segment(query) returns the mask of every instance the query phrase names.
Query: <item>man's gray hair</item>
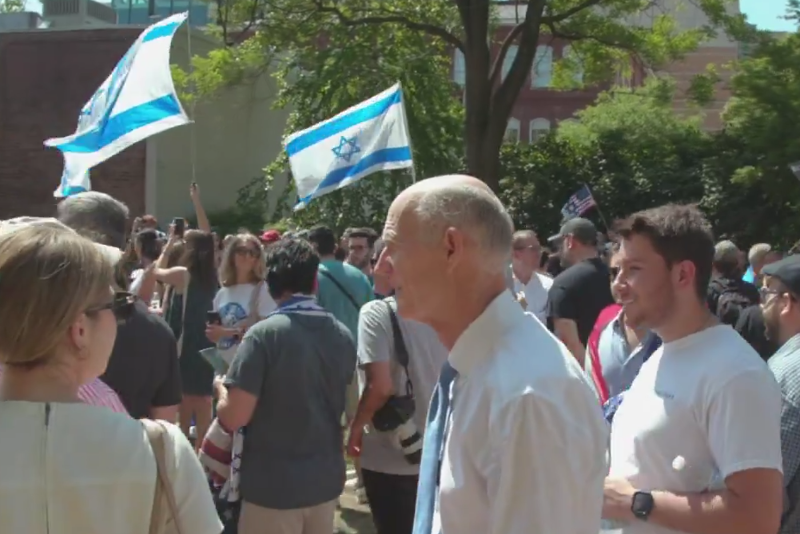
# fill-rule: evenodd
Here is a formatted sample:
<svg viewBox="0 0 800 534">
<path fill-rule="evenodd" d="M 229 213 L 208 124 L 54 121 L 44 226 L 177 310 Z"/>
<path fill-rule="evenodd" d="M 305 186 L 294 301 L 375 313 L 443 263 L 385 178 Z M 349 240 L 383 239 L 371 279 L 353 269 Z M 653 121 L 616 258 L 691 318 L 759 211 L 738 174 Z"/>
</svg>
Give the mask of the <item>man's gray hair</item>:
<svg viewBox="0 0 800 534">
<path fill-rule="evenodd" d="M 771 245 L 764 243 L 754 244 L 749 250 L 748 255 L 748 262 L 752 265 L 757 265 L 763 262 L 768 253 L 771 251 Z"/>
<path fill-rule="evenodd" d="M 425 235 L 438 236 L 448 227 L 457 228 L 471 237 L 485 254 L 487 270 L 504 272 L 510 260 L 513 229 L 513 223 L 506 209 L 495 195 L 478 187 L 466 185 L 452 185 L 423 193 L 417 201 L 415 211 Z"/>
<path fill-rule="evenodd" d="M 125 204 L 107 194 L 94 191 L 90 191 L 68 197 L 60 202 L 57 207 L 57 216 L 58 220 L 92 241 L 121 249 L 125 248 L 129 210 Z"/>
</svg>

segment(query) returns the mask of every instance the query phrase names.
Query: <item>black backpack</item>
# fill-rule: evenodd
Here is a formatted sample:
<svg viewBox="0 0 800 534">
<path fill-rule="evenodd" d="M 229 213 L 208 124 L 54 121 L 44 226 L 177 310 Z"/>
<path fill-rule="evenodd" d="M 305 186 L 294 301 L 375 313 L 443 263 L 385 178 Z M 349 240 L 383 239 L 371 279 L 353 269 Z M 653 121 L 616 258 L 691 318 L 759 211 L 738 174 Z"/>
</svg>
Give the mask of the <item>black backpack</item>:
<svg viewBox="0 0 800 534">
<path fill-rule="evenodd" d="M 745 294 L 742 287 L 738 285 L 724 287 L 721 292 L 717 300 L 716 315 L 723 323 L 734 327 L 738 321 L 739 317 L 744 309 L 758 303 L 758 299 Z"/>
</svg>

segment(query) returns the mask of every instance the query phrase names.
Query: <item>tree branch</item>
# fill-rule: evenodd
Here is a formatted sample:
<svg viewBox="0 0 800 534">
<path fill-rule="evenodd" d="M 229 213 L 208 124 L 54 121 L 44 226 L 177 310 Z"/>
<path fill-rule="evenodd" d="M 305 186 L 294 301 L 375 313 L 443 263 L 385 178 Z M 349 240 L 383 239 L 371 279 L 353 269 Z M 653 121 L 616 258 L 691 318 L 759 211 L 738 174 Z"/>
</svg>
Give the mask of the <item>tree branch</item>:
<svg viewBox="0 0 800 534">
<path fill-rule="evenodd" d="M 514 26 L 503 41 L 497 56 L 489 71 L 489 82 L 491 86 L 493 86 L 500 72 L 502 71 L 502 65 L 508 50 L 516 38 L 524 29 L 524 21 Z"/>
<path fill-rule="evenodd" d="M 541 22 L 546 0 L 529 0 L 524 20 L 521 24 L 519 47 L 517 55 L 507 75 L 494 94 L 492 100 L 492 111 L 495 116 L 504 117 L 503 130 L 521 88 L 531 68 L 539 38 Z"/>
<path fill-rule="evenodd" d="M 573 34 L 563 32 L 555 27 L 555 23 L 543 20 L 542 22 L 549 30 L 552 36 L 571 41 L 592 40 L 605 46 L 624 50 L 634 53 L 637 51 L 632 46 L 617 42 L 601 37 L 593 35 Z"/>
<path fill-rule="evenodd" d="M 323 5 L 323 0 L 313 0 L 318 12 L 331 14 L 337 17 L 340 23 L 349 27 L 372 24 L 399 24 L 413 30 L 421 31 L 440 38 L 449 44 L 464 52 L 465 47 L 462 41 L 454 35 L 442 27 L 427 23 L 417 22 L 410 19 L 402 15 L 372 16 L 366 16 L 358 18 L 351 18 L 346 15 L 337 7 L 328 5 Z"/>
<path fill-rule="evenodd" d="M 603 2 L 605 0 L 584 0 L 583 2 L 559 14 L 550 16 L 542 17 L 542 24 L 549 24 L 561 22 L 583 10 L 590 8 Z"/>
</svg>

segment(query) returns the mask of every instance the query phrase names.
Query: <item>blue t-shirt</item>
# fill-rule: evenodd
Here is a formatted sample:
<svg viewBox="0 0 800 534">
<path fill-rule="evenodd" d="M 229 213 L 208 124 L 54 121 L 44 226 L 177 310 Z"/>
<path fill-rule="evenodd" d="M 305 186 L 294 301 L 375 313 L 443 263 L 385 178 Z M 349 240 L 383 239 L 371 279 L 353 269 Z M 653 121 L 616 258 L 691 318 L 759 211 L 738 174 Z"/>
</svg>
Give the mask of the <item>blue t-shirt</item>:
<svg viewBox="0 0 800 534">
<path fill-rule="evenodd" d="M 366 275 L 356 268 L 337 260 L 323 260 L 319 266 L 317 298 L 320 305 L 334 315 L 338 320 L 344 324 L 356 340 L 357 336 L 359 314 L 361 306 L 374 299 L 373 289 Z M 341 286 L 341 290 L 335 282 L 331 280 L 329 276 L 336 280 Z M 349 293 L 350 299 L 344 292 Z"/>
</svg>

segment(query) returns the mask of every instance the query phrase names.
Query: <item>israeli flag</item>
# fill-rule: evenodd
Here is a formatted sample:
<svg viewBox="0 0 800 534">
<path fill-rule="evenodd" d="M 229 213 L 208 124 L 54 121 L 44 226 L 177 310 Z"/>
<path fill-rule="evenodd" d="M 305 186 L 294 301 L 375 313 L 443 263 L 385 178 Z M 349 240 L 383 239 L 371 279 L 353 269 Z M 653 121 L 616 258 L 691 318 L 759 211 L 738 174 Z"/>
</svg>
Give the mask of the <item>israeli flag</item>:
<svg viewBox="0 0 800 534">
<path fill-rule="evenodd" d="M 284 141 L 299 199 L 296 209 L 302 208 L 313 199 L 346 186 L 374 172 L 406 168 L 413 168 L 412 154 L 402 95 L 402 89 L 399 83 L 389 89 L 329 119 L 304 130 L 289 135 Z"/>
<path fill-rule="evenodd" d="M 176 95 L 170 69 L 170 47 L 176 31 L 188 17 L 188 12 L 171 16 L 148 27 L 126 53 L 109 76 L 81 110 L 76 133 L 68 137 L 47 140 L 44 144 L 62 151 L 65 163 L 60 185 L 54 193 L 54 197 L 65 197 L 91 189 L 88 170 L 141 140 L 168 129 L 190 123 Z"/>
</svg>

